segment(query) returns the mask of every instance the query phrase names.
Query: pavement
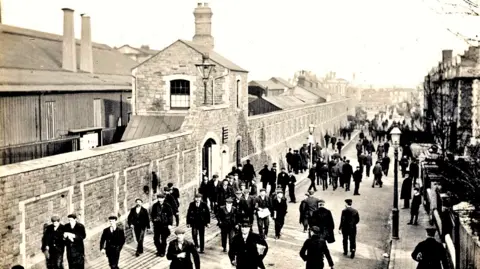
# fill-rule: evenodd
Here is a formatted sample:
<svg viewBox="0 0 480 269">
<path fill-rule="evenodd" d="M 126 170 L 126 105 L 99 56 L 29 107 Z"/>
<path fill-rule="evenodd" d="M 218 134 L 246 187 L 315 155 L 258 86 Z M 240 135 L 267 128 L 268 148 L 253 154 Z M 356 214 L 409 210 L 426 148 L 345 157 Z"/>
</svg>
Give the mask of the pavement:
<svg viewBox="0 0 480 269">
<path fill-rule="evenodd" d="M 369 179 L 364 176 L 360 189 L 361 196 L 353 196 L 353 182 L 350 193 L 339 187 L 335 192 L 331 187 L 325 191 L 317 187 L 316 197 L 325 199 L 327 208 L 331 210 L 337 227 L 339 223 L 341 212 L 344 207 L 344 200 L 348 198 L 353 199 L 353 207 L 359 211 L 360 221 L 358 228 L 356 257 L 353 259 L 343 256 L 342 235 L 337 233 L 335 242 L 329 246 L 336 268 L 380 269 L 387 268 L 388 260 L 383 257 L 390 245 L 390 229 L 389 220 L 392 200 L 393 174 L 393 161 L 392 162 L 389 176 L 384 181 L 383 188 L 371 188 L 372 174 Z M 274 225 L 272 220 L 267 241 L 269 245 L 269 251 L 264 261 L 267 268 L 288 269 L 306 266 L 298 255 L 303 243 L 307 238 L 307 234 L 303 233 L 303 226 L 299 224 L 299 203 L 288 203 L 288 212 L 281 239 L 274 239 Z M 119 264 L 120 268 L 144 269 L 149 268 L 161 269 L 169 267 L 170 262 L 165 258 L 156 257 L 152 234 L 146 234 L 144 248 L 144 254 L 139 257 L 135 257 L 135 243 L 125 245 L 122 251 Z M 213 219 L 212 224 L 206 233 L 206 238 L 205 254 L 201 254 L 201 263 L 203 268 L 231 268 L 230 262 L 227 255 L 222 252 L 218 227 L 214 224 L 217 222 Z M 353 167 L 357 165 L 355 145 L 358 132 L 352 135 L 353 142 L 347 143 L 342 153 L 350 160 Z M 302 200 L 310 182 L 306 180 L 307 173 L 296 175 L 297 179 L 296 195 L 298 201 Z M 87 268 L 104 269 L 109 268 L 106 257 L 100 257 L 88 263 Z M 190 229 L 187 229 L 187 240 L 191 239 Z M 255 221 L 253 228 L 254 232 L 259 232 Z M 391 156 L 393 160 L 393 150 L 391 150 Z M 173 234 L 168 241 L 174 239 Z M 184 216 L 180 221 L 184 223 Z"/>
</svg>

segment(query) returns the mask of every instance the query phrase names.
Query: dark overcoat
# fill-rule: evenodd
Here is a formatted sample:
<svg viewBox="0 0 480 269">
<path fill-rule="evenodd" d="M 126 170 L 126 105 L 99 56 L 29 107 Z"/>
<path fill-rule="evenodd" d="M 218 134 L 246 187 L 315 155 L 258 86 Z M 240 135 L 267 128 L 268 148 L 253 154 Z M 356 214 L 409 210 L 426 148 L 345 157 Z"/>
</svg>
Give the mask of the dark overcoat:
<svg viewBox="0 0 480 269">
<path fill-rule="evenodd" d="M 263 263 L 263 259 L 266 255 L 268 251 L 268 245 L 266 241 L 257 234 L 250 232 L 245 243 L 241 233 L 234 236 L 228 254 L 231 261 L 236 260 L 236 269 L 258 269 L 259 265 Z M 265 247 L 263 255 L 258 252 L 257 245 L 261 245 Z"/>
<path fill-rule="evenodd" d="M 177 238 L 171 242 L 169 244 L 166 256 L 168 260 L 171 260 L 170 269 L 194 269 L 193 264 L 195 264 L 195 269 L 200 269 L 200 260 L 199 255 L 193 243 L 185 239 L 180 249 Z M 183 252 L 186 254 L 184 258 L 178 258 L 177 255 Z M 193 263 L 192 261 L 193 258 Z"/>
</svg>

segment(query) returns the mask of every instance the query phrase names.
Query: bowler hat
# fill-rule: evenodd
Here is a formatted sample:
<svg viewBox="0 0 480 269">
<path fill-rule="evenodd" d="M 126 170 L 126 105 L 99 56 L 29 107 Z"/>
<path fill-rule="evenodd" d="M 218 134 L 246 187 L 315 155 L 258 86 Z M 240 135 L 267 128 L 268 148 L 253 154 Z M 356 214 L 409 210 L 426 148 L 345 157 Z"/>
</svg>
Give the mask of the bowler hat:
<svg viewBox="0 0 480 269">
<path fill-rule="evenodd" d="M 226 201 L 226 203 L 233 203 L 233 199 L 231 198 L 227 198 Z"/>
</svg>

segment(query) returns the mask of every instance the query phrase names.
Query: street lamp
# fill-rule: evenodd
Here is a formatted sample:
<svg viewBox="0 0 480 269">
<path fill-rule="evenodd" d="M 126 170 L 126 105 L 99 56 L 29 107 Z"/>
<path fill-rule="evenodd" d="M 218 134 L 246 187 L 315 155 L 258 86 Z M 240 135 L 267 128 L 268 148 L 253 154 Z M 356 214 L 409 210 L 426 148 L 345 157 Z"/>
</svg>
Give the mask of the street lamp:
<svg viewBox="0 0 480 269">
<path fill-rule="evenodd" d="M 310 124 L 309 127 L 309 134 L 308 141 L 310 145 L 310 167 L 314 166 L 313 165 L 313 152 L 314 138 L 313 134 L 314 132 L 315 126 L 314 124 Z"/>
<path fill-rule="evenodd" d="M 400 144 L 400 137 L 402 133 L 398 127 L 394 127 L 390 133 L 392 142 L 394 149 L 394 190 L 393 197 L 392 222 L 392 239 L 399 239 L 399 221 L 398 198 L 398 148 Z"/>
<path fill-rule="evenodd" d="M 206 106 L 207 102 L 207 84 L 210 77 L 210 74 L 215 66 L 216 65 L 207 63 L 209 59 L 209 55 L 208 53 L 204 53 L 203 55 L 202 53 L 202 63 L 200 64 L 195 64 L 200 74 L 201 74 L 204 86 L 204 103 Z M 213 91 L 212 94 L 212 103 L 214 102 L 213 97 Z"/>
</svg>

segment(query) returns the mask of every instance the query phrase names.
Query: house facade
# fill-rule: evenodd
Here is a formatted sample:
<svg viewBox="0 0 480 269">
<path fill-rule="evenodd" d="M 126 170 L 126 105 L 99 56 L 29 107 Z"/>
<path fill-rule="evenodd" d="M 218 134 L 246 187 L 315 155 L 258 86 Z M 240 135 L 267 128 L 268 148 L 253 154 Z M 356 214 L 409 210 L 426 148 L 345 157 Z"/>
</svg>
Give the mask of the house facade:
<svg viewBox="0 0 480 269">
<path fill-rule="evenodd" d="M 126 56 L 127 56 L 131 59 L 139 63 L 140 63 L 148 59 L 157 53 L 158 53 L 158 50 L 154 50 L 152 49 L 147 45 L 143 45 L 139 48 L 134 47 L 127 44 L 120 47 L 116 48 L 115 49 Z"/>
</svg>

